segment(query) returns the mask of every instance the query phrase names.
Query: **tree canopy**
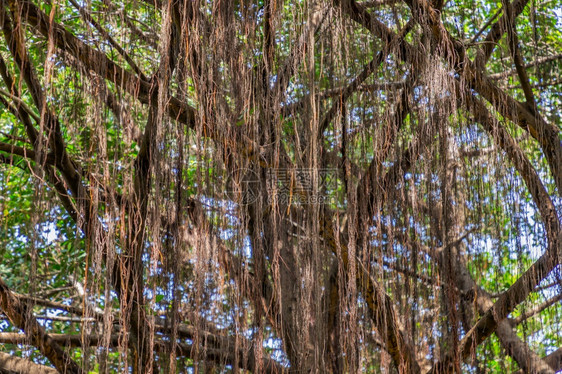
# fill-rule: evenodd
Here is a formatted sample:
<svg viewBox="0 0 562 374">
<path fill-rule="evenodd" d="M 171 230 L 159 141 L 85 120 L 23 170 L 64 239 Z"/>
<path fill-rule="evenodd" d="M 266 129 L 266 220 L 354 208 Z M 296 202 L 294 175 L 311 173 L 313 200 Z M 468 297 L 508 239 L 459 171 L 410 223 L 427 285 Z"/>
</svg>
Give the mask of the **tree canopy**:
<svg viewBox="0 0 562 374">
<path fill-rule="evenodd" d="M 561 232 L 562 198 L 562 2 L 558 0 L 373 0 L 227 1 L 135 0 L 0 0 L 0 345 L 0 372 L 21 373 L 196 373 L 356 373 L 512 373 L 552 373 L 562 370 L 562 236 Z"/>
</svg>

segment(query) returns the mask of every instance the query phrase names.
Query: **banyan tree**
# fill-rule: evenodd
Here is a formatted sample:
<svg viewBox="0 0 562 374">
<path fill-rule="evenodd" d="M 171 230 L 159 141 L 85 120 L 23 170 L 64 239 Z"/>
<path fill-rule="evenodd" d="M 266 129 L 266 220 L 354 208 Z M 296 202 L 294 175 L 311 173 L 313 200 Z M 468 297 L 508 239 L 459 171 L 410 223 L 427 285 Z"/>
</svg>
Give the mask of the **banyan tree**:
<svg viewBox="0 0 562 374">
<path fill-rule="evenodd" d="M 369 1 L 341 0 L 0 0 L 0 373 L 490 373 L 554 373 L 562 369 L 562 281 L 560 275 L 562 198 L 562 4 L 560 0 L 381 0 Z"/>
</svg>

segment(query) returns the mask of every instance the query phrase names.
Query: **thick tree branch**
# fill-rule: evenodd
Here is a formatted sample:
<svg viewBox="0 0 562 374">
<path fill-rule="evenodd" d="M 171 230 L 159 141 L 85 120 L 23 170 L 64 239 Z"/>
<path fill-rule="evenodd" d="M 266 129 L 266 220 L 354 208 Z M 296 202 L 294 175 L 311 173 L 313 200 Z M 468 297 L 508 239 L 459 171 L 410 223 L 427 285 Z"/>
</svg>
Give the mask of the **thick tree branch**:
<svg viewBox="0 0 562 374">
<path fill-rule="evenodd" d="M 495 107 L 498 112 L 527 131 L 538 141 L 546 156 L 559 193 L 562 191 L 562 144 L 558 136 L 559 130 L 553 125 L 547 122 L 532 108 L 526 106 L 517 101 L 493 84 L 483 71 L 483 65 L 478 65 L 478 56 L 474 64 L 467 57 L 466 59 L 464 45 L 451 37 L 443 25 L 439 15 L 426 0 L 412 0 L 409 4 L 415 17 L 420 24 L 429 26 L 433 31 L 433 38 L 440 46 L 444 58 L 452 63 L 457 70 L 462 69 L 463 76 L 472 87 Z M 503 22 L 507 27 L 511 21 L 509 15 L 515 18 L 524 7 L 522 0 L 515 4 L 509 13 L 504 15 L 498 22 Z M 531 91 L 530 104 L 534 102 Z M 527 78 L 523 68 L 523 78 Z"/>
<path fill-rule="evenodd" d="M 0 372 L 4 373 L 17 374 L 27 374 L 31 373 L 38 374 L 58 374 L 59 372 L 55 369 L 47 366 L 36 364 L 31 361 L 27 359 L 15 356 L 2 352 L 0 352 Z"/>
<path fill-rule="evenodd" d="M 77 306 L 69 305 L 37 297 L 28 295 L 20 294 L 15 294 L 20 300 L 24 300 L 30 303 L 48 308 L 61 310 L 69 313 L 81 316 L 85 315 L 85 310 L 82 308 Z M 95 317 L 102 317 L 100 314 Z"/>
<path fill-rule="evenodd" d="M 82 370 L 58 344 L 52 340 L 41 325 L 37 322 L 27 304 L 23 303 L 13 294 L 5 283 L 0 278 L 0 306 L 2 310 L 8 317 L 13 325 L 24 331 L 31 344 L 38 348 L 41 352 L 57 369 L 60 373 L 79 374 L 83 374 Z"/>
<path fill-rule="evenodd" d="M 320 234 L 326 239 L 336 256 L 341 257 L 344 268 L 349 272 L 351 263 L 357 264 L 357 283 L 362 292 L 368 307 L 369 316 L 379 332 L 384 338 L 384 347 L 392 358 L 396 367 L 400 373 L 419 373 L 421 372 L 412 348 L 398 322 L 399 320 L 393 306 L 394 302 L 390 296 L 383 291 L 381 287 L 373 278 L 370 274 L 368 269 L 357 258 L 350 262 L 349 254 L 347 244 L 335 245 L 336 241 L 335 237 L 339 234 L 334 232 L 335 230 L 331 222 L 324 222 Z"/>
<path fill-rule="evenodd" d="M 562 348 L 560 348 L 543 358 L 543 360 L 557 373 L 559 373 L 562 369 Z M 514 373 L 515 374 L 522 374 L 526 373 L 522 370 L 520 370 Z"/>
<path fill-rule="evenodd" d="M 466 330 L 470 329 L 475 318 L 473 310 L 475 306 L 479 314 L 483 314 L 494 306 L 488 293 L 477 285 L 470 273 L 465 255 L 468 251 L 465 247 L 466 243 L 462 240 L 451 241 L 460 235 L 466 225 L 464 210 L 458 202 L 466 200 L 463 189 L 458 187 L 456 178 L 458 165 L 456 161 L 459 157 L 459 149 L 452 134 L 446 133 L 442 139 L 444 159 L 443 163 L 444 173 L 442 191 L 443 199 L 441 209 L 429 210 L 432 217 L 442 229 L 437 231 L 437 235 L 441 242 L 448 244 L 443 250 L 430 253 L 439 266 L 440 273 L 452 280 L 460 292 L 461 299 L 452 301 L 461 307 L 461 318 Z M 499 322 L 496 331 L 501 345 L 506 351 L 526 372 L 533 373 L 554 374 L 549 366 L 538 357 L 517 335 L 508 321 L 505 319 Z M 452 336 L 454 351 L 449 353 L 449 357 L 455 357 L 445 363 L 439 370 L 452 371 L 460 371 L 460 361 L 457 357 L 458 352 L 456 336 Z"/>
</svg>

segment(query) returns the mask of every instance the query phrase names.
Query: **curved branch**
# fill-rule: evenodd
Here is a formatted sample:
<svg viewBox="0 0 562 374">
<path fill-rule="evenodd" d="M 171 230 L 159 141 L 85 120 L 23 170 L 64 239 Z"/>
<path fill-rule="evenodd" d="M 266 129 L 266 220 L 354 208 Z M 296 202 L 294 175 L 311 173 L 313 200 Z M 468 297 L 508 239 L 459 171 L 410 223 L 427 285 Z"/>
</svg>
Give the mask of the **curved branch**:
<svg viewBox="0 0 562 374">
<path fill-rule="evenodd" d="M 17 107 L 23 109 L 31 117 L 38 123 L 40 122 L 40 117 L 31 110 L 27 105 L 18 95 L 12 94 L 1 89 L 0 90 L 0 95 L 2 95 L 12 100 L 17 103 Z M 10 111 L 13 113 L 17 112 L 17 109 L 10 107 Z"/>
</svg>

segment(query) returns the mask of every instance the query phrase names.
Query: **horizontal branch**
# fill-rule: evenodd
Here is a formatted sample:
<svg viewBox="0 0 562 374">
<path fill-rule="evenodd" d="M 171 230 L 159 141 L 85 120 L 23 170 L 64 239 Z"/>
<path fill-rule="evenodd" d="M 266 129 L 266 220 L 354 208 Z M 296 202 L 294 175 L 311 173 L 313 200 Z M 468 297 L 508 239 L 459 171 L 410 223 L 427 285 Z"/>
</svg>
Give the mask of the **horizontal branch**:
<svg viewBox="0 0 562 374">
<path fill-rule="evenodd" d="M 10 144 L 2 142 L 0 142 L 0 152 L 4 152 L 9 154 L 18 156 L 32 160 L 41 162 L 45 161 L 49 165 L 55 165 L 55 157 L 51 153 L 47 155 L 45 160 L 37 160 L 37 155 L 35 151 L 28 148 L 23 147 Z"/>
<path fill-rule="evenodd" d="M 556 61 L 562 58 L 562 54 L 558 54 L 550 56 L 541 57 L 531 62 L 524 65 L 525 69 L 544 64 L 549 62 Z M 503 78 L 517 74 L 517 69 L 513 68 L 513 69 L 505 71 L 500 73 L 496 73 L 488 75 L 489 78 L 494 80 Z"/>
<path fill-rule="evenodd" d="M 39 320 L 52 321 L 64 322 L 75 323 L 94 322 L 97 321 L 93 318 L 73 317 L 69 317 L 54 315 L 48 316 L 50 315 L 34 315 L 35 319 Z M 2 319 L 1 316 L 0 319 Z"/>
<path fill-rule="evenodd" d="M 87 346 L 103 346 L 105 339 L 104 335 L 88 335 L 84 337 L 80 334 L 49 334 L 49 336 L 53 342 L 61 345 L 75 348 L 79 348 Z M 0 344 L 21 344 L 25 345 L 29 344 L 29 340 L 26 335 L 18 333 L 6 332 L 2 332 L 0 335 Z M 119 346 L 119 338 L 118 334 L 112 334 L 110 340 L 111 348 Z"/>
<path fill-rule="evenodd" d="M 259 372 L 253 359 L 255 356 L 253 345 L 249 347 L 250 353 L 239 347 L 244 345 L 240 342 L 237 343 L 232 337 L 220 337 L 201 331 L 199 335 L 205 343 L 196 349 L 194 345 L 182 342 L 178 342 L 178 350 L 177 355 L 189 358 L 195 358 L 195 351 L 199 352 L 199 358 L 212 361 L 221 364 L 228 364 L 233 365 L 236 361 L 244 369 L 254 372 Z M 96 334 L 84 336 L 80 334 L 49 334 L 50 339 L 54 342 L 61 345 L 74 348 L 95 347 L 103 346 L 106 340 L 104 335 L 100 335 Z M 5 332 L 0 334 L 0 344 L 29 344 L 29 339 L 26 335 L 18 333 Z M 264 357 L 259 365 L 261 370 L 266 373 L 282 373 L 284 369 L 279 363 L 268 357 Z M 169 343 L 156 338 L 154 344 L 154 349 L 156 353 L 165 353 L 169 351 Z M 120 336 L 117 332 L 110 335 L 109 344 L 109 349 L 113 348 L 120 349 Z M 215 342 L 220 341 L 220 344 L 212 344 L 208 346 L 207 338 L 212 338 Z M 183 336 L 184 339 L 192 339 L 195 335 L 195 330 L 191 330 L 190 336 Z M 181 331 L 186 332 L 183 328 Z"/>
<path fill-rule="evenodd" d="M 7 353 L 0 352 L 0 372 L 4 373 L 17 374 L 27 374 L 31 373 L 36 374 L 56 374 L 59 372 L 55 369 L 44 365 L 37 364 L 28 359 L 11 355 Z"/>
<path fill-rule="evenodd" d="M 367 0 L 369 1 L 364 1 L 359 4 L 367 8 L 376 8 L 384 6 L 394 5 L 399 3 L 402 1 L 398 0 Z"/>
</svg>

